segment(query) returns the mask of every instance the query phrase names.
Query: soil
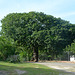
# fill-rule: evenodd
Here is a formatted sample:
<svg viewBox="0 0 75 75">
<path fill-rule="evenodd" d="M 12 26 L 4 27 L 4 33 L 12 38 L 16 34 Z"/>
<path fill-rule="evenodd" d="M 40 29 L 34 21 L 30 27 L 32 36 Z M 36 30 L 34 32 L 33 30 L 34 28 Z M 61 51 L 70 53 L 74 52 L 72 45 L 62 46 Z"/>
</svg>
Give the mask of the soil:
<svg viewBox="0 0 75 75">
<path fill-rule="evenodd" d="M 18 74 L 19 75 L 21 75 L 28 72 L 20 70 L 19 69 L 15 69 L 13 72 L 13 75 Z M 11 75 L 11 72 L 5 71 L 1 70 L 3 71 L 0 71 L 0 75 Z"/>
<path fill-rule="evenodd" d="M 15 69 L 15 71 L 18 73 L 16 74 L 20 75 L 28 72 L 20 70 L 19 69 Z"/>
</svg>

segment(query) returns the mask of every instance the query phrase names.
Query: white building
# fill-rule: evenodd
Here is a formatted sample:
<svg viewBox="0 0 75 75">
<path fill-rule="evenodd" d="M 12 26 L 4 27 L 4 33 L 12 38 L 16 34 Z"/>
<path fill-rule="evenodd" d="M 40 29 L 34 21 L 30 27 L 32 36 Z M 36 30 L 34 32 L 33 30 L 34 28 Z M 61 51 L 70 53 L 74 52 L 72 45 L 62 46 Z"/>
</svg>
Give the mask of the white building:
<svg viewBox="0 0 75 75">
<path fill-rule="evenodd" d="M 75 55 L 71 55 L 70 57 L 70 61 L 75 62 Z"/>
</svg>

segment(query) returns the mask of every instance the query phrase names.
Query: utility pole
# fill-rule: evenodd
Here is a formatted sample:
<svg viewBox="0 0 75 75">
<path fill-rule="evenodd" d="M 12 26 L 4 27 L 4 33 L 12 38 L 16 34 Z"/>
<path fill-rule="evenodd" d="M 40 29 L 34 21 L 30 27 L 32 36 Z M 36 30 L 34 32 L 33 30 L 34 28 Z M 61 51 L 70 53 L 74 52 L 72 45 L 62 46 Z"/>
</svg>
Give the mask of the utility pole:
<svg viewBox="0 0 75 75">
<path fill-rule="evenodd" d="M 69 50 L 68 52 L 68 62 L 69 60 Z"/>
</svg>

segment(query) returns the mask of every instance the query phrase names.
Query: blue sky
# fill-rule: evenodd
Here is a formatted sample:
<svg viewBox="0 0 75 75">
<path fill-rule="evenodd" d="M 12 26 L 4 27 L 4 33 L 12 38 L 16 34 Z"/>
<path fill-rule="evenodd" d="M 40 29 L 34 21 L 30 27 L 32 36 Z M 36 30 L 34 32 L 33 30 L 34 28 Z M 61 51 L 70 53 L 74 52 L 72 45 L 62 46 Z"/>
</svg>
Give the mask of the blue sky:
<svg viewBox="0 0 75 75">
<path fill-rule="evenodd" d="M 75 0 L 0 0 L 0 20 L 5 16 L 10 13 L 14 13 L 12 12 L 16 13 L 17 11 L 17 13 L 30 12 L 30 11 L 43 12 L 46 14 L 56 16 L 54 17 L 59 17 L 65 20 L 70 21 L 70 23 L 71 23 L 75 24 Z M 1 22 L 0 25 L 1 27 Z"/>
</svg>

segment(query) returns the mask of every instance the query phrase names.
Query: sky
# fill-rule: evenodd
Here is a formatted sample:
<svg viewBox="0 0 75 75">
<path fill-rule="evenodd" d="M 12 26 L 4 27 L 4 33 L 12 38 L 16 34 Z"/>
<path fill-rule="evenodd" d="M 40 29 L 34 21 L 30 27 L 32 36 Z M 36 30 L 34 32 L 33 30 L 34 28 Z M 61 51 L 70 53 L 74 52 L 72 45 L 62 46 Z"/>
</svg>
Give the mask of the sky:
<svg viewBox="0 0 75 75">
<path fill-rule="evenodd" d="M 59 17 L 62 19 L 66 20 L 73 24 L 75 24 L 75 0 L 0 0 L 0 20 L 4 18 L 4 16 L 5 16 L 10 13 L 22 13 L 27 12 L 27 13 L 31 11 L 42 12 L 46 14 L 51 15 L 58 18 Z M 1 26 L 1 22 L 0 25 Z M 1 31 L 1 27 L 0 28 Z"/>
</svg>

